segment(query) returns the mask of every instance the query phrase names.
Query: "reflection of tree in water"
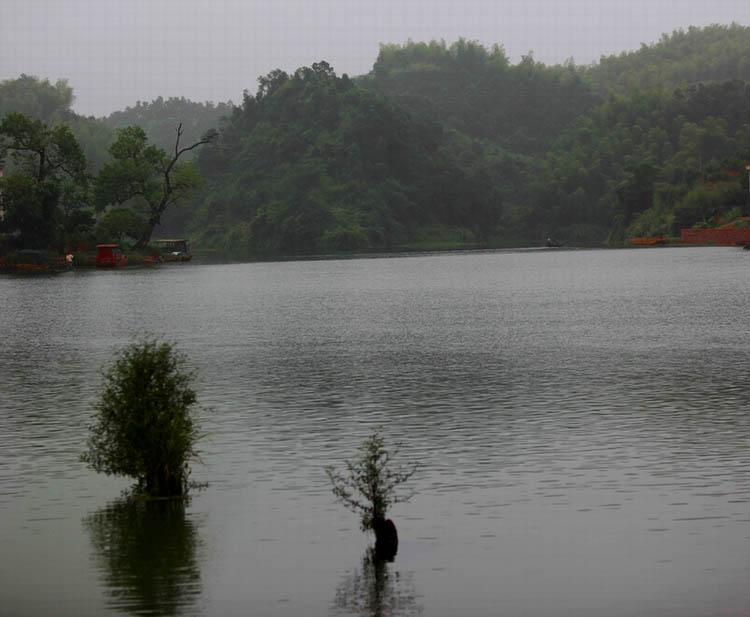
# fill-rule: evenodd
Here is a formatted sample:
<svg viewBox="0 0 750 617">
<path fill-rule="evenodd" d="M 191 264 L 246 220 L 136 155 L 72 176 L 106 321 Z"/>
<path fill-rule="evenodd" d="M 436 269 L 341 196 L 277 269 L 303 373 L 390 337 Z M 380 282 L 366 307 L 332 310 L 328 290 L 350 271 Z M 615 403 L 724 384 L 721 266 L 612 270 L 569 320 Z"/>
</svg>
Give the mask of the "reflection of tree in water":
<svg viewBox="0 0 750 617">
<path fill-rule="evenodd" d="M 393 569 L 393 564 L 383 560 L 375 559 L 369 548 L 363 558 L 361 567 L 346 576 L 336 591 L 335 606 L 338 610 L 369 617 L 404 617 L 421 614 L 422 608 L 417 602 L 411 574 L 404 574 Z"/>
<path fill-rule="evenodd" d="M 115 502 L 85 518 L 84 525 L 88 529 L 95 553 L 103 573 L 103 582 L 110 588 L 111 605 L 129 614 L 176 615 L 189 608 L 200 592 L 200 573 L 196 556 L 198 538 L 194 523 L 185 518 L 185 500 L 126 500 Z"/>
</svg>

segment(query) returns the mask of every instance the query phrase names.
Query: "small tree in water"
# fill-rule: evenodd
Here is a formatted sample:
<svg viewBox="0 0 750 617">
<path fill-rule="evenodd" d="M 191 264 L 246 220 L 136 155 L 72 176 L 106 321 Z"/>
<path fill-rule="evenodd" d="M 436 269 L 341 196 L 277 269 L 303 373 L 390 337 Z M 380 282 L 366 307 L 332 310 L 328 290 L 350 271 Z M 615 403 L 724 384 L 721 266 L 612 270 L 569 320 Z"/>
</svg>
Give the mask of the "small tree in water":
<svg viewBox="0 0 750 617">
<path fill-rule="evenodd" d="M 199 436 L 190 411 L 196 400 L 196 395 L 191 386 L 193 374 L 184 370 L 185 357 L 176 351 L 171 344 L 154 340 L 145 340 L 129 346 L 120 351 L 113 366 L 105 373 L 103 390 L 96 406 L 95 422 L 92 426 L 87 450 L 80 458 L 98 472 L 135 478 L 137 491 L 156 497 L 181 496 L 188 491 L 189 461 L 195 455 L 194 445 Z"/>
<path fill-rule="evenodd" d="M 354 461 L 345 461 L 346 473 L 339 472 L 332 465 L 324 468 L 332 484 L 333 492 L 337 499 L 351 510 L 360 514 L 361 530 L 374 530 L 376 537 L 376 551 L 391 557 L 396 554 L 397 538 L 395 527 L 392 522 L 386 519 L 387 509 L 393 504 L 408 501 L 414 493 L 397 493 L 397 487 L 407 481 L 417 471 L 418 463 L 412 463 L 408 467 L 394 466 L 392 461 L 398 455 L 398 450 L 390 452 L 385 448 L 384 440 L 376 430 L 360 447 L 360 457 Z"/>
</svg>

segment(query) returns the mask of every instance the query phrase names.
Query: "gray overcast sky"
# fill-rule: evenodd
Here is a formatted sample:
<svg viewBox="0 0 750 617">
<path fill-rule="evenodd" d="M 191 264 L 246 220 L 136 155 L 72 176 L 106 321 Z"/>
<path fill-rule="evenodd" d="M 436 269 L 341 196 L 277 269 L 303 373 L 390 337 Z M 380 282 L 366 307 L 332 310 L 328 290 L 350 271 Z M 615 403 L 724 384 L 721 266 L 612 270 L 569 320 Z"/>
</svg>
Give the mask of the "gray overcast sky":
<svg viewBox="0 0 750 617">
<path fill-rule="evenodd" d="M 676 29 L 717 23 L 750 25 L 750 0 L 143 0 L 0 0 L 0 79 L 16 78 L 22 73 L 50 79 L 67 78 L 74 89 L 76 112 L 100 116 L 160 96 L 183 96 L 195 101 L 241 101 L 243 89 L 256 92 L 257 77 L 277 68 L 289 71 L 326 59 L 339 74 L 359 75 L 371 70 L 381 44 L 444 39 L 449 44 L 462 37 L 489 45 L 501 43 L 514 64 L 530 49 L 536 59 L 552 65 L 571 57 L 579 64 L 598 60 L 600 56 L 636 49 L 643 43 L 652 43 Z"/>
</svg>

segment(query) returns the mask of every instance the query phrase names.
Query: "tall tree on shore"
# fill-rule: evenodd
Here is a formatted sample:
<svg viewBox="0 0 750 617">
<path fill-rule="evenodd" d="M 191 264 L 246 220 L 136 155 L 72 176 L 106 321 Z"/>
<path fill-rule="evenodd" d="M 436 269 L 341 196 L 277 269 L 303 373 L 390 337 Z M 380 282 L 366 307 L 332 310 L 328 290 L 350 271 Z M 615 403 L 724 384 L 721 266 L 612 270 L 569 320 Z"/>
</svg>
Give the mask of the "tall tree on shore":
<svg viewBox="0 0 750 617">
<path fill-rule="evenodd" d="M 19 112 L 14 112 L 6 115 L 0 123 L 0 162 L 9 154 L 11 158 L 10 172 L 1 180 L 4 215 L 1 223 L 3 231 L 17 235 L 21 247 L 30 248 L 46 248 L 61 244 L 65 241 L 64 234 L 57 231 L 65 231 L 65 216 L 73 210 L 78 210 L 85 205 L 83 195 L 87 182 L 86 159 L 80 146 L 67 125 L 48 126 L 41 121 Z"/>
<path fill-rule="evenodd" d="M 179 145 L 183 134 L 181 122 L 176 129 L 176 137 L 173 151 L 169 153 L 150 143 L 143 129 L 135 126 L 118 129 L 116 141 L 108 148 L 113 160 L 103 167 L 96 178 L 96 205 L 102 209 L 109 205 L 121 205 L 129 202 L 135 207 L 145 210 L 145 225 L 135 245 L 137 249 L 145 248 L 149 243 L 155 227 L 160 224 L 162 216 L 169 206 L 189 196 L 201 183 L 201 177 L 192 163 L 179 161 L 181 156 L 212 140 L 216 133 L 210 132 L 196 142 L 188 146 Z"/>
</svg>

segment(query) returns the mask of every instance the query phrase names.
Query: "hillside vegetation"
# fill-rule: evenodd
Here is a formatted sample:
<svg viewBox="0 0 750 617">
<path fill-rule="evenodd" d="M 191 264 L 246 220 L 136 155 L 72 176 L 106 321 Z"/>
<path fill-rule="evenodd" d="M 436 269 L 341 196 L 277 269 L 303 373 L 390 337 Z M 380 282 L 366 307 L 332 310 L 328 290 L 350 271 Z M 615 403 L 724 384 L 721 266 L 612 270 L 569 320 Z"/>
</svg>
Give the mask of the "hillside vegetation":
<svg viewBox="0 0 750 617">
<path fill-rule="evenodd" d="M 439 241 L 442 229 L 451 228 L 469 241 L 483 241 L 494 230 L 501 213 L 500 199 L 487 177 L 463 171 L 446 146 L 443 128 L 436 122 L 409 113 L 389 100 L 360 88 L 345 75 L 340 77 L 323 61 L 289 75 L 278 70 L 261 79 L 256 96 L 246 94 L 242 106 L 222 125 L 218 142 L 201 153 L 198 168 L 208 180 L 196 219 L 199 243 L 232 251 L 276 254 L 327 251 L 386 249 L 436 234 Z"/>
<path fill-rule="evenodd" d="M 218 129 L 217 137 L 193 159 L 204 181 L 197 195 L 164 213 L 162 232 L 187 234 L 195 246 L 241 256 L 399 249 L 540 244 L 549 236 L 568 244 L 603 243 L 621 244 L 633 236 L 679 234 L 679 229 L 749 213 L 746 163 L 750 155 L 750 28 L 734 24 L 675 31 L 636 51 L 605 57 L 590 66 L 565 65 L 547 66 L 528 55 L 513 65 L 500 45 L 489 48 L 467 40 L 383 45 L 370 73 L 350 79 L 322 61 L 289 74 L 277 69 L 260 78 L 255 95 L 247 91 L 240 106 L 158 98 L 96 120 L 71 113 L 72 90 L 64 80 L 54 84 L 26 76 L 0 83 L 0 115 L 19 110 L 50 124 L 66 123 L 81 144 L 92 174 L 105 165 L 116 129 L 138 124 L 154 144 L 169 151 L 179 123 L 194 142 L 207 130 Z"/>
<path fill-rule="evenodd" d="M 750 156 L 750 110 L 746 80 L 750 78 L 750 29 L 735 24 L 677 31 L 640 50 L 606 58 L 588 68 L 569 64 L 548 67 L 527 56 L 513 67 L 499 46 L 489 50 L 473 42 L 459 41 L 450 46 L 438 42 L 383 46 L 372 72 L 362 79 L 363 86 L 391 97 L 417 114 L 426 113 L 454 131 L 465 146 L 463 157 L 489 173 L 505 200 L 502 235 L 535 244 L 551 235 L 564 242 L 621 242 L 632 235 L 678 233 L 680 227 L 696 224 L 713 214 L 747 208 L 746 175 L 737 173 Z"/>
<path fill-rule="evenodd" d="M 640 89 L 658 88 L 672 90 L 690 84 L 738 79 L 750 82 L 750 39 L 747 28 L 736 23 L 728 26 L 714 25 L 703 28 L 691 27 L 686 30 L 677 30 L 671 34 L 664 34 L 658 42 L 651 45 L 643 44 L 637 52 L 602 57 L 599 62 L 586 69 L 586 78 L 602 96 L 611 93 L 626 94 L 635 88 Z"/>
</svg>

